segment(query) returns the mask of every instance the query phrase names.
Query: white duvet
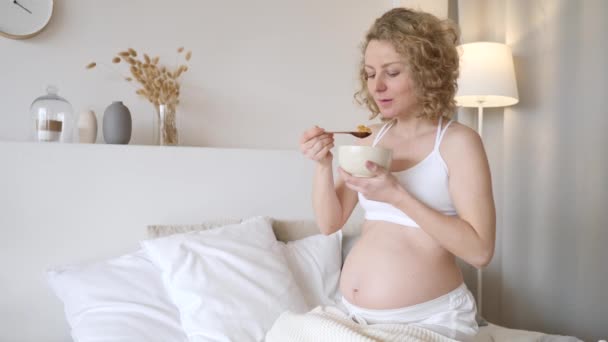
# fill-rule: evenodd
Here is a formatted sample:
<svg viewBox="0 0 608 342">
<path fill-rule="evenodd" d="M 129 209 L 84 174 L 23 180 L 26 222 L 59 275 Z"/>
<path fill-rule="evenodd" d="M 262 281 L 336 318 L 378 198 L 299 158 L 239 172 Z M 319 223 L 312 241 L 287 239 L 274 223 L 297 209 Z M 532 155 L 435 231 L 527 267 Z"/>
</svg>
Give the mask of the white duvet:
<svg viewBox="0 0 608 342">
<path fill-rule="evenodd" d="M 276 321 L 266 336 L 265 342 L 330 342 L 339 341 L 362 342 L 377 342 L 410 341 L 423 342 L 434 341 L 438 342 L 455 341 L 429 330 L 411 325 L 391 324 L 360 325 L 351 320 L 341 311 L 334 307 L 318 307 L 310 312 L 303 314 L 298 314 L 290 312 L 284 312 Z M 480 327 L 480 331 L 471 342 L 583 342 L 572 336 L 551 335 L 539 332 L 505 328 L 491 323 L 487 326 Z"/>
<path fill-rule="evenodd" d="M 411 325 L 393 324 L 360 325 L 351 320 L 341 311 L 333 307 L 318 307 L 310 312 L 303 314 L 288 312 L 281 314 L 266 336 L 266 342 L 321 342 L 325 341 L 330 342 L 340 341 L 349 342 L 374 342 L 378 341 L 389 342 L 397 341 L 410 342 L 454 342 L 455 340 L 450 339 L 429 330 Z"/>
</svg>

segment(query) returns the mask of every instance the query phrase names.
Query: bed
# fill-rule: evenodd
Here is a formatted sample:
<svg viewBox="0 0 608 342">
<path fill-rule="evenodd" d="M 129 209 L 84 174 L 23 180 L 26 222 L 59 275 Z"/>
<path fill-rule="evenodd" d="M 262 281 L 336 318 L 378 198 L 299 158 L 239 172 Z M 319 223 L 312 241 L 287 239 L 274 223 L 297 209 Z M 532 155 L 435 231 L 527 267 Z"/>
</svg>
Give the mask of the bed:
<svg viewBox="0 0 608 342">
<path fill-rule="evenodd" d="M 0 261 L 2 290 L 0 294 L 0 341 L 134 341 L 133 336 L 148 336 L 140 340 L 192 340 L 222 340 L 208 331 L 243 329 L 243 336 L 260 336 L 282 309 L 307 310 L 336 296 L 337 274 L 344 256 L 357 238 L 361 213 L 357 212 L 339 236 L 319 236 L 314 225 L 310 194 L 312 165 L 296 151 L 96 145 L 68 145 L 0 142 L 0 153 L 4 165 L 0 170 Z M 579 341 L 573 337 L 515 330 L 490 324 L 481 328 L 477 341 Z M 179 247 L 186 238 L 200 241 L 185 254 Z M 118 317 L 128 326 L 130 337 L 115 324 Z M 235 298 L 245 303 L 251 300 L 253 311 L 241 308 Z M 219 313 L 233 312 L 233 319 L 216 319 Z M 208 257 L 197 261 L 193 255 L 199 253 Z M 177 289 L 167 289 L 165 284 L 178 284 Z M 205 296 L 193 294 L 193 287 Z M 463 272 L 472 274 L 464 264 Z M 213 264 L 204 262 L 209 260 L 220 260 Z M 215 240 L 214 246 L 204 245 Z"/>
</svg>

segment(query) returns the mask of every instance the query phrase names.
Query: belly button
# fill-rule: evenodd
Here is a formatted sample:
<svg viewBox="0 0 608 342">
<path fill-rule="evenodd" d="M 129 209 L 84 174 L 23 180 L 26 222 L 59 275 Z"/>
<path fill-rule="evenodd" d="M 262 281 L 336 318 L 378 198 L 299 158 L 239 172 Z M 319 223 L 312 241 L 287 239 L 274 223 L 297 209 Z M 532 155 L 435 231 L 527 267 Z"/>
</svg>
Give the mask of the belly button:
<svg viewBox="0 0 608 342">
<path fill-rule="evenodd" d="M 358 293 L 359 289 L 355 288 L 353 288 L 352 297 L 352 304 L 357 305 L 358 301 Z"/>
</svg>

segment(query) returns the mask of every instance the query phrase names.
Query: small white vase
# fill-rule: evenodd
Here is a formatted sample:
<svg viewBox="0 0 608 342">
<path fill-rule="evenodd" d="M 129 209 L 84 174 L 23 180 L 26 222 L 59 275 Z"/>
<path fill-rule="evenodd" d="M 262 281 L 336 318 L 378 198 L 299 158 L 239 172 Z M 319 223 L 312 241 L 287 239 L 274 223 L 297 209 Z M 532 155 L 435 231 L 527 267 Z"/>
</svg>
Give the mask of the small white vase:
<svg viewBox="0 0 608 342">
<path fill-rule="evenodd" d="M 79 143 L 95 143 L 97 138 L 97 131 L 98 127 L 97 120 L 94 110 L 88 110 L 80 113 L 78 123 Z"/>
</svg>

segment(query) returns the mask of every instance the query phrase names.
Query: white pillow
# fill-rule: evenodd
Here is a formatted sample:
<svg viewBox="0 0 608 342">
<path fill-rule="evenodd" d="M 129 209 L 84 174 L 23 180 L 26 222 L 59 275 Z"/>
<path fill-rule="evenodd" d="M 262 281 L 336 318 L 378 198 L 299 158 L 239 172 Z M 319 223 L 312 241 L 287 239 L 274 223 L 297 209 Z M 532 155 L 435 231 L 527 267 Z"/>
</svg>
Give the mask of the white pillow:
<svg viewBox="0 0 608 342">
<path fill-rule="evenodd" d="M 336 301 L 339 296 L 339 282 L 342 263 L 342 232 L 340 231 L 328 236 L 319 234 L 283 244 L 283 252 L 287 260 L 289 267 L 293 274 L 295 279 L 301 290 L 309 310 L 321 305 L 323 306 L 336 305 Z"/>
<path fill-rule="evenodd" d="M 306 304 L 282 253 L 281 244 L 276 240 L 269 218 L 257 217 L 238 223 L 210 230 L 173 235 L 158 239 L 142 241 L 142 245 L 148 253 L 155 264 L 162 270 L 163 280 L 171 298 L 179 309 L 184 329 L 191 341 L 262 341 L 266 333 L 280 314 L 287 310 L 298 312 L 306 312 Z"/>
<path fill-rule="evenodd" d="M 47 272 L 48 281 L 55 293 L 63 303 L 67 320 L 71 328 L 71 334 L 74 341 L 83 342 L 102 341 L 109 342 L 188 341 L 180 325 L 178 309 L 171 302 L 165 290 L 160 276 L 160 272 L 148 258 L 144 251 L 140 251 L 89 265 L 59 267 Z"/>
</svg>

